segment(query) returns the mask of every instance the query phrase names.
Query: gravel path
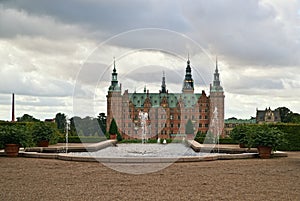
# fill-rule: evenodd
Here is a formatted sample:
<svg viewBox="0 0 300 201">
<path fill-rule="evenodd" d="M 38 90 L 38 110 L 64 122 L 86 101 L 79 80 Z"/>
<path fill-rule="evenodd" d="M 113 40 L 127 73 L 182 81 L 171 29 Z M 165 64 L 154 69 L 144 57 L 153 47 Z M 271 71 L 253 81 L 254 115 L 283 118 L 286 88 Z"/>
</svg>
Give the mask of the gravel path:
<svg viewBox="0 0 300 201">
<path fill-rule="evenodd" d="M 266 160 L 260 159 L 254 159 L 219 161 L 191 163 L 179 163 L 173 164 L 167 168 L 154 173 L 141 175 L 133 175 L 117 172 L 108 168 L 103 165 L 98 163 L 80 162 L 72 162 L 56 160 L 25 158 L 14 158 L 0 157 L 0 200 L 6 201 L 21 200 L 81 200 L 192 200 L 294 200 L 300 200 L 300 152 L 289 153 L 288 158 L 278 158 Z"/>
</svg>

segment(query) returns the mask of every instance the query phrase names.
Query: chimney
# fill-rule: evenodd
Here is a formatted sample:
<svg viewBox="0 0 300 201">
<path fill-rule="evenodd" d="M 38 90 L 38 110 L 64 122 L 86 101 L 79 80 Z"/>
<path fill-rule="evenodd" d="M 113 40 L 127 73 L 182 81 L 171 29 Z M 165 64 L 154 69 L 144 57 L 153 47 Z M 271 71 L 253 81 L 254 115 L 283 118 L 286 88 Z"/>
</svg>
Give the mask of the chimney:
<svg viewBox="0 0 300 201">
<path fill-rule="evenodd" d="M 14 92 L 12 95 L 12 120 L 10 121 L 15 122 L 15 114 L 14 101 Z"/>
</svg>

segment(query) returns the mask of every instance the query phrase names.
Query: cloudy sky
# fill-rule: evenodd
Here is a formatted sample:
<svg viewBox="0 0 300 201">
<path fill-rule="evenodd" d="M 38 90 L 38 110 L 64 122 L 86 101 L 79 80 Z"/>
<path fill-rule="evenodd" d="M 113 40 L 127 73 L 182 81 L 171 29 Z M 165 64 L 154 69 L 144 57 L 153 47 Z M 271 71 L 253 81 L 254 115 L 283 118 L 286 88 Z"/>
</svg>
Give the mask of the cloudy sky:
<svg viewBox="0 0 300 201">
<path fill-rule="evenodd" d="M 148 1 L 134 0 L 129 1 L 73 0 L 55 1 L 39 0 L 0 0 L 0 120 L 11 120 L 11 93 L 16 93 L 16 116 L 19 117 L 26 113 L 40 119 L 52 118 L 60 111 L 70 116 L 79 115 L 83 117 L 87 115 L 94 116 L 101 112 L 106 112 L 106 94 L 110 79 L 114 56 L 123 90 L 142 92 L 145 85 L 152 92 L 157 92 L 160 88 L 162 72 L 166 73 L 167 86 L 170 92 L 181 92 L 188 53 L 191 61 L 193 76 L 197 93 L 204 89 L 208 95 L 209 85 L 212 81 L 216 54 L 218 58 L 221 82 L 225 91 L 225 117 L 249 118 L 255 115 L 256 109 L 273 108 L 284 106 L 300 114 L 300 1 L 294 0 L 285 1 L 279 0 L 227 0 L 199 1 L 183 0 Z"/>
</svg>

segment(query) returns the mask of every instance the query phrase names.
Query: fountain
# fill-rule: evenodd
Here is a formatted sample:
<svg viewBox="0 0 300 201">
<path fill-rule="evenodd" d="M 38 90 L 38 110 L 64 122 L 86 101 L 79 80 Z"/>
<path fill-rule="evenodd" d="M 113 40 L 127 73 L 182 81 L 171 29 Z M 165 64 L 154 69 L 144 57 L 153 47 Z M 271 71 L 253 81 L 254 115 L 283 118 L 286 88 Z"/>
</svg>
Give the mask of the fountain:
<svg viewBox="0 0 300 201">
<path fill-rule="evenodd" d="M 65 127 L 66 131 L 65 138 L 65 144 L 66 142 L 65 147 L 65 152 L 68 153 L 68 133 L 70 128 L 69 121 L 70 120 L 66 119 L 66 129 Z"/>
<path fill-rule="evenodd" d="M 142 131 L 141 136 L 142 144 L 144 144 L 146 142 L 147 138 L 147 127 L 148 113 L 146 112 L 139 111 L 139 116 L 138 116 L 140 120 Z"/>
<path fill-rule="evenodd" d="M 220 128 L 220 126 L 218 116 L 218 112 L 217 107 L 215 107 L 213 113 L 213 117 L 210 124 L 209 129 L 207 133 L 208 136 L 205 139 L 203 144 L 211 144 L 212 142 L 213 146 L 212 149 L 216 144 L 219 145 Z M 218 145 L 218 149 L 217 152 L 219 152 L 219 147 Z"/>
</svg>

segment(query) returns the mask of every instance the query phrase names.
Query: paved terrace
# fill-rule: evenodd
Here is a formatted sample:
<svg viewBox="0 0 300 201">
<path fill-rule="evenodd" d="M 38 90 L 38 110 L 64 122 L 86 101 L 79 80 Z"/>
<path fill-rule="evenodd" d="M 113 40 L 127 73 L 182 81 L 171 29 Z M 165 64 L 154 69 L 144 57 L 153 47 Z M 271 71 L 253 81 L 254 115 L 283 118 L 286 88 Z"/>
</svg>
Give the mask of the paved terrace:
<svg viewBox="0 0 300 201">
<path fill-rule="evenodd" d="M 209 155 L 199 156 L 182 156 L 178 158 L 154 157 L 95 157 L 85 156 L 71 155 L 66 153 L 66 148 L 70 152 L 80 152 L 91 151 L 91 152 L 103 149 L 109 146 L 115 146 L 117 142 L 116 140 L 108 140 L 103 142 L 95 143 L 69 143 L 67 147 L 65 143 L 59 143 L 55 145 L 51 145 L 48 147 L 32 147 L 20 150 L 19 155 L 24 157 L 37 158 L 56 159 L 72 161 L 92 162 L 117 163 L 158 163 L 181 162 L 198 162 L 202 161 L 225 160 L 254 158 L 258 158 L 257 149 L 238 148 L 240 147 L 237 145 L 226 145 L 222 144 L 216 145 L 204 145 L 192 140 L 187 141 L 187 144 L 196 152 L 201 152 L 206 153 L 213 152 Z M 275 152 L 272 157 L 285 157 L 288 155 L 284 152 Z M 6 155 L 3 151 L 0 155 Z"/>
</svg>

